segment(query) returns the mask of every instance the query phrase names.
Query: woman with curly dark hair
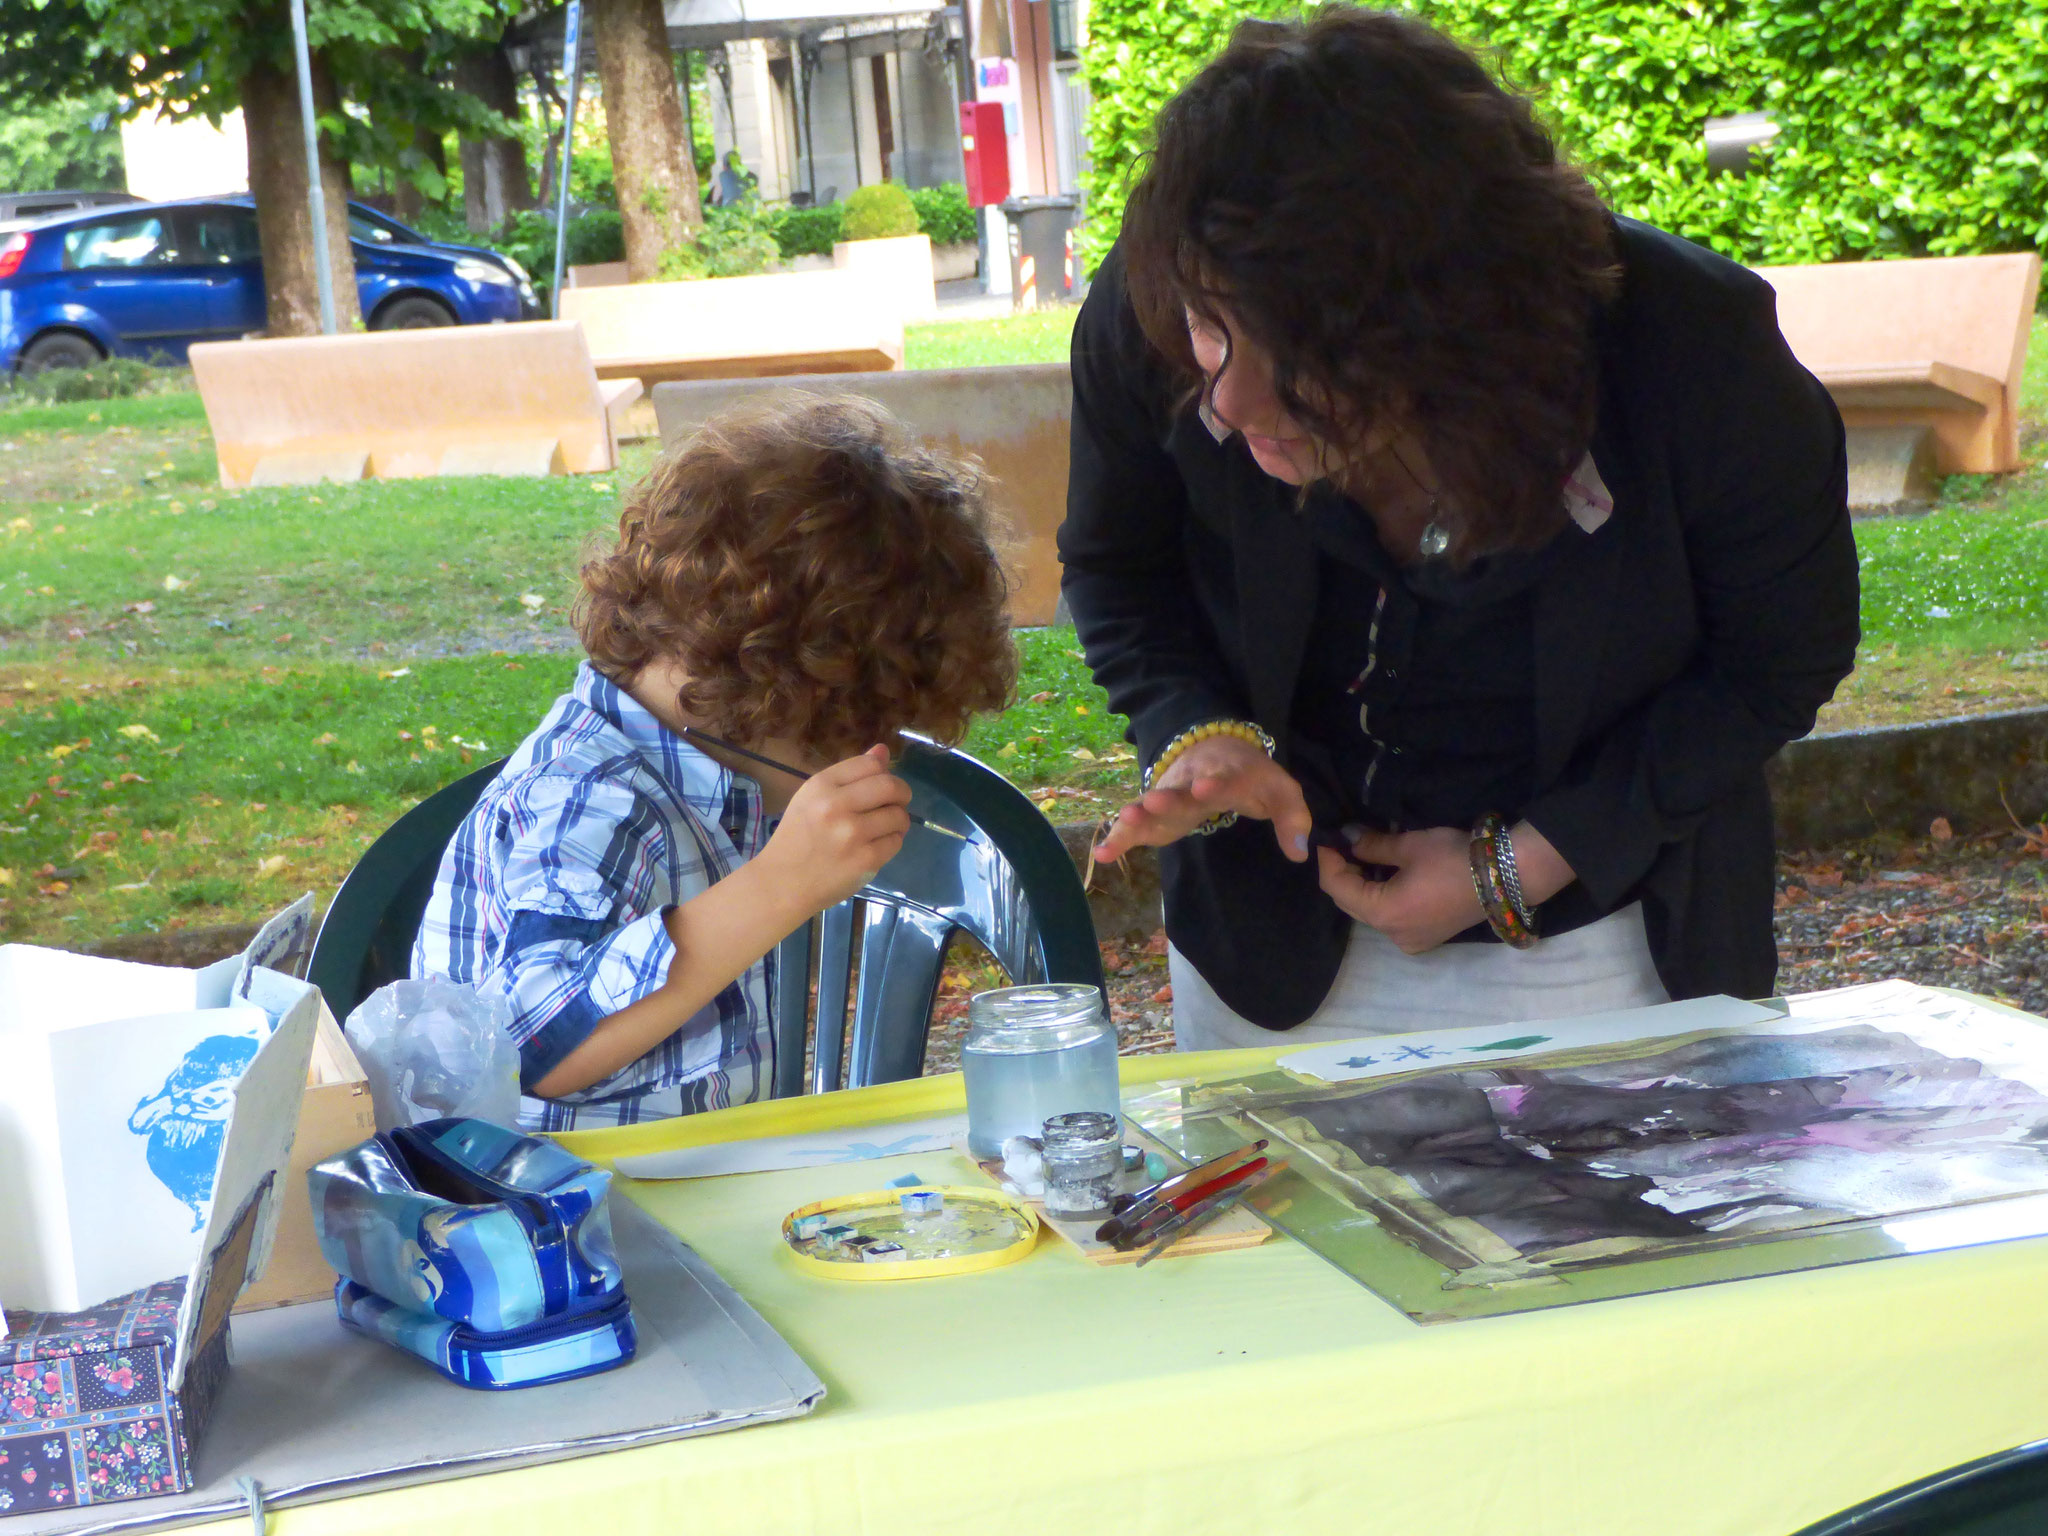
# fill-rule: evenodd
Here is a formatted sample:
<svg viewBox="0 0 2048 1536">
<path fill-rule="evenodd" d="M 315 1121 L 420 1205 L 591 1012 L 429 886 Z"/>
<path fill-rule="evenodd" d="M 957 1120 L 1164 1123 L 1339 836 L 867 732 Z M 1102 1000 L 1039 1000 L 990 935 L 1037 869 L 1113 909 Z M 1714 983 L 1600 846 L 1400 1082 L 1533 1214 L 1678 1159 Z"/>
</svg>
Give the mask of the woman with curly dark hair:
<svg viewBox="0 0 2048 1536">
<path fill-rule="evenodd" d="M 1094 673 L 1132 723 L 1147 786 L 1100 840 L 1097 857 L 1161 846 L 1177 1033 L 1183 1047 L 1254 1043 L 1286 1029 L 1321 1038 L 1570 1015 L 1717 992 L 1764 996 L 1773 986 L 1771 817 L 1762 764 L 1810 725 L 1855 658 L 1858 602 L 1839 415 L 1779 335 L 1770 286 L 1735 263 L 1606 210 L 1518 98 L 1452 41 L 1402 15 L 1329 6 L 1301 23 L 1251 22 L 1160 114 L 1155 148 L 1074 333 L 1073 479 L 1061 540 L 1065 592 Z"/>
<path fill-rule="evenodd" d="M 957 741 L 976 713 L 1005 705 L 1016 677 L 1003 574 L 989 539 L 982 481 L 971 465 L 911 445 L 880 410 L 859 400 L 790 396 L 715 419 L 630 493 L 615 543 L 585 563 L 575 619 L 590 661 L 481 797 L 445 853 L 415 947 L 413 974 L 447 976 L 507 1000 L 522 1067 L 522 1124 L 541 1131 L 629 1123 L 765 1097 L 775 1076 L 770 974 L 778 941 L 867 883 L 904 841 L 910 787 L 889 772 L 889 740 L 902 728 Z M 761 765 L 762 756 L 804 771 L 805 779 Z"/>
</svg>

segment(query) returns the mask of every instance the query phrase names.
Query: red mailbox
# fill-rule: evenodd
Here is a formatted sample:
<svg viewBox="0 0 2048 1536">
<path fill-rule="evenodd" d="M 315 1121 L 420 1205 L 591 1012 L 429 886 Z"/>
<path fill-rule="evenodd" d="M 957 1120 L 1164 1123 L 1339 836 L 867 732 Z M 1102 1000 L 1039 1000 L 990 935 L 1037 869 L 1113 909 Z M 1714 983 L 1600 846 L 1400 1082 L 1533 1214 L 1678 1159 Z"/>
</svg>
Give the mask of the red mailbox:
<svg viewBox="0 0 2048 1536">
<path fill-rule="evenodd" d="M 979 101 L 960 104 L 960 128 L 968 203 L 977 208 L 1001 203 L 1011 193 L 1004 109 L 1001 103 Z"/>
</svg>

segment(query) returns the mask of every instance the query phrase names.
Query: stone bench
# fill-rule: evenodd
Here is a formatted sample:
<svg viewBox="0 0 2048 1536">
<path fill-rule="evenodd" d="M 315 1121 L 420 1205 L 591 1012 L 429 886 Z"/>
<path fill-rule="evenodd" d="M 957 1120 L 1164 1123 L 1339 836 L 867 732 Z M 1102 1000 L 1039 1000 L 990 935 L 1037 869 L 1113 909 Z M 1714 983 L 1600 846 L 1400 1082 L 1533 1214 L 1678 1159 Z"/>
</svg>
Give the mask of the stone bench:
<svg viewBox="0 0 2048 1536">
<path fill-rule="evenodd" d="M 913 435 L 937 448 L 978 457 L 995 483 L 991 504 L 1005 523 L 1011 546 L 1004 557 L 1016 584 L 1011 597 L 1011 622 L 1022 627 L 1053 623 L 1058 609 L 1060 568 L 1054 539 L 1064 516 L 1069 465 L 1070 375 L 1065 363 L 964 369 L 789 377 L 772 380 L 663 383 L 651 391 L 664 448 L 676 448 L 713 414 L 764 389 L 795 387 L 827 394 L 855 394 L 873 400 L 902 422 Z"/>
<path fill-rule="evenodd" d="M 582 327 L 599 378 L 635 378 L 651 389 L 658 382 L 895 370 L 903 365 L 903 319 L 893 306 L 878 303 L 876 285 L 862 273 L 838 269 L 734 278 L 563 288 L 560 317 Z"/>
<path fill-rule="evenodd" d="M 2022 254 L 1759 268 L 1777 291 L 1779 324 L 1796 357 L 1828 387 L 1850 432 L 1851 504 L 1871 507 L 1930 500 L 1935 475 L 2008 472 L 2019 467 L 2017 420 L 2020 385 L 2041 268 L 2038 255 Z"/>
<path fill-rule="evenodd" d="M 618 422 L 641 388 L 634 380 L 600 383 L 578 327 L 564 322 L 529 322 L 193 344 L 189 358 L 214 439 L 221 480 L 228 487 L 465 474 L 536 475 L 615 470 Z"/>
</svg>

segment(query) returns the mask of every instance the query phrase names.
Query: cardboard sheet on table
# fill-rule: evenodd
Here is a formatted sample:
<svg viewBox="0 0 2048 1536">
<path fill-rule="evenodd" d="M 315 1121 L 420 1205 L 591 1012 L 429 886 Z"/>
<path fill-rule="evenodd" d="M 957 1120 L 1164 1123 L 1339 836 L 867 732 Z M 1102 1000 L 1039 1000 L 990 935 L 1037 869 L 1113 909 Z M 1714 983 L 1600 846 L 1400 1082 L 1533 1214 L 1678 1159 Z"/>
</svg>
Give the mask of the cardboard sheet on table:
<svg viewBox="0 0 2048 1536">
<path fill-rule="evenodd" d="M 965 1114 L 894 1123 L 843 1127 L 785 1136 L 715 1143 L 617 1158 L 618 1172 L 635 1179 L 686 1179 L 826 1166 L 891 1156 L 949 1150 L 967 1134 Z"/>
<path fill-rule="evenodd" d="M 458 1387 L 407 1354 L 342 1329 L 329 1302 L 237 1315 L 233 1321 L 234 1362 L 198 1456 L 199 1484 L 191 1493 L 0 1519 L 0 1536 L 78 1536 L 137 1531 L 235 1514 L 248 1507 L 237 1480 L 256 1478 L 268 1507 L 294 1505 L 578 1456 L 803 1415 L 824 1396 L 824 1385 L 772 1328 L 682 1242 L 625 1198 L 613 1201 L 614 1234 L 638 1328 L 638 1355 L 619 1370 L 548 1386 L 493 1393 Z"/>
</svg>

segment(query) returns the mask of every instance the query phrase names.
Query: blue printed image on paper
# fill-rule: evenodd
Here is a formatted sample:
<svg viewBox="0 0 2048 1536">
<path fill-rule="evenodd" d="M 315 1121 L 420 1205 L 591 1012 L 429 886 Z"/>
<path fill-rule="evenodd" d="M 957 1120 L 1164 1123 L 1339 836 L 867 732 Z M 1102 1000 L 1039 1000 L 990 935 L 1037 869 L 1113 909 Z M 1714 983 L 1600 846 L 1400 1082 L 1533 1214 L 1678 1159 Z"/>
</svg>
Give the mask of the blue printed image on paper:
<svg viewBox="0 0 2048 1536">
<path fill-rule="evenodd" d="M 139 1101 L 128 1120 L 128 1130 L 146 1139 L 145 1157 L 150 1170 L 166 1189 L 192 1212 L 194 1233 L 204 1225 L 238 1081 L 257 1053 L 258 1041 L 242 1036 L 212 1036 L 194 1046 L 167 1077 L 161 1088 Z"/>
</svg>

